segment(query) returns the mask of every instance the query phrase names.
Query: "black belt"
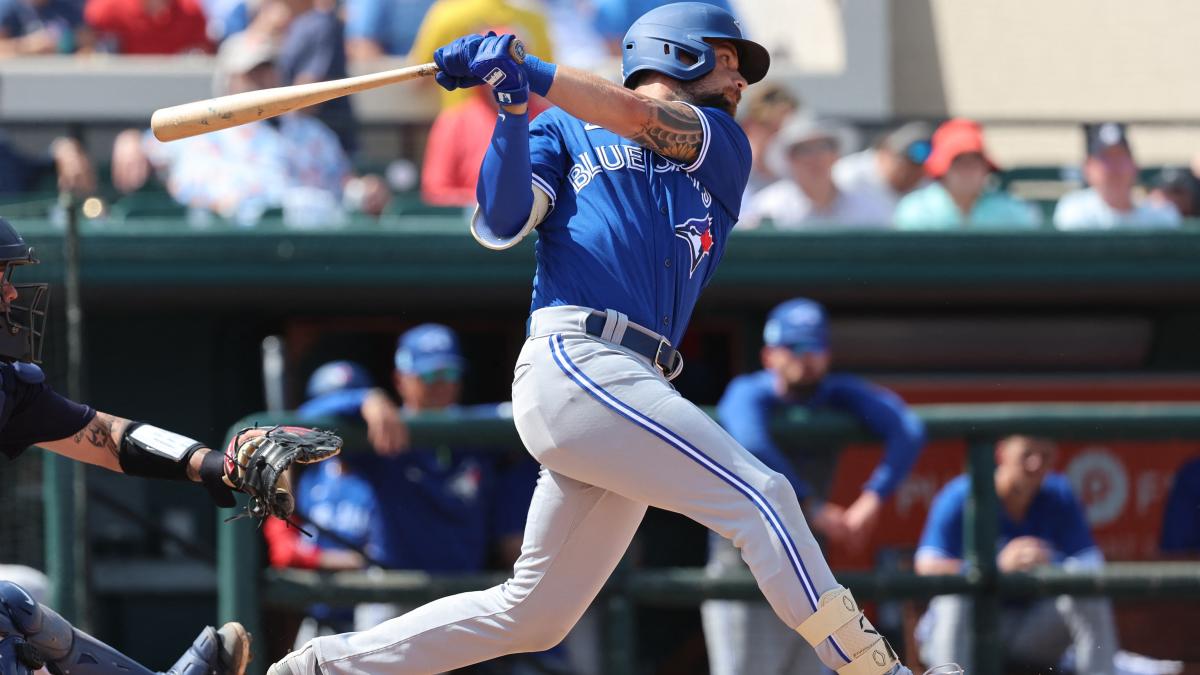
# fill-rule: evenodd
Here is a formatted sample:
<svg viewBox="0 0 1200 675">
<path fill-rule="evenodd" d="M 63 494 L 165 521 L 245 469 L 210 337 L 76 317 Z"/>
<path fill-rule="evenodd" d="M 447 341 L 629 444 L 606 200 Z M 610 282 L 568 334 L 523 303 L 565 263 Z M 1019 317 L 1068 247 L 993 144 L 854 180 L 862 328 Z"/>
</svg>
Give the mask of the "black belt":
<svg viewBox="0 0 1200 675">
<path fill-rule="evenodd" d="M 625 332 L 621 340 L 617 343 L 651 360 L 669 380 L 677 376 L 682 369 L 683 361 L 681 354 L 664 338 L 653 337 L 633 328 L 633 323 Z M 589 334 L 602 339 L 605 324 L 607 319 L 605 315 L 593 314 L 586 319 L 585 326 L 585 331 Z"/>
</svg>

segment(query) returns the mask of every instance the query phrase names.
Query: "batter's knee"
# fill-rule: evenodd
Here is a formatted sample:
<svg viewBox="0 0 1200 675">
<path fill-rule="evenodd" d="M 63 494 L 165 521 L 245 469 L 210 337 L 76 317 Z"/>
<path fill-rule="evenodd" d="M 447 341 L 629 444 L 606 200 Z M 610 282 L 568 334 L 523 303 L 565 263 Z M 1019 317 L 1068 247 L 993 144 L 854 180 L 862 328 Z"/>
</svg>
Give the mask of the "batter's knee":
<svg viewBox="0 0 1200 675">
<path fill-rule="evenodd" d="M 562 642 L 581 615 L 559 604 L 562 599 L 551 598 L 543 599 L 535 592 L 515 603 L 506 614 L 511 623 L 509 630 L 510 652 L 538 652 L 550 649 Z"/>
<path fill-rule="evenodd" d="M 798 507 L 799 503 L 795 490 L 786 477 L 777 472 L 770 472 L 762 488 L 763 495 L 771 505 L 790 507 Z"/>
</svg>

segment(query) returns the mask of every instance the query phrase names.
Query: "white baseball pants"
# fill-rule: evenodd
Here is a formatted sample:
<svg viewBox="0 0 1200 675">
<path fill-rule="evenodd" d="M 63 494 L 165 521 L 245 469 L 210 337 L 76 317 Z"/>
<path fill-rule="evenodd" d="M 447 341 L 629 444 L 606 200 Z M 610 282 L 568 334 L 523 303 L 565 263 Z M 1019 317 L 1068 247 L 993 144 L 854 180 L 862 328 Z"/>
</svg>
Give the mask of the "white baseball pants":
<svg viewBox="0 0 1200 675">
<path fill-rule="evenodd" d="M 649 505 L 682 513 L 731 540 L 737 546 L 774 611 L 787 626 L 796 627 L 813 612 L 821 595 L 837 586 L 787 480 L 758 461 L 700 409 L 680 396 L 648 359 L 620 346 L 586 335 L 582 328 L 588 309 L 557 307 L 536 311 L 514 373 L 513 402 L 516 427 L 529 452 L 544 466 L 528 514 L 522 553 L 508 582 L 492 588 L 443 598 L 366 631 L 313 639 L 311 654 L 325 675 L 375 674 L 416 675 L 438 673 L 515 652 L 544 650 L 558 644 L 592 601 L 621 558 Z M 816 649 L 823 663 L 836 668 L 850 661 L 842 647 L 829 638 Z"/>
</svg>

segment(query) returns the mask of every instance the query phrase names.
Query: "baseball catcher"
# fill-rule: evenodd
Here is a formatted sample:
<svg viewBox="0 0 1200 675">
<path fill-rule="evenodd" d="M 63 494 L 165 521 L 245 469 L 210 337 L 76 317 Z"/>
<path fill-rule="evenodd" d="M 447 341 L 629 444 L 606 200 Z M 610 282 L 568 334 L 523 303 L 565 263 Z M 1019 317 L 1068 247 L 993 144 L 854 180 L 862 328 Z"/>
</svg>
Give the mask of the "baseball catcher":
<svg viewBox="0 0 1200 675">
<path fill-rule="evenodd" d="M 48 284 L 13 284 L 13 275 L 19 267 L 38 263 L 32 250 L 10 223 L 0 217 L 0 451 L 11 460 L 33 444 L 69 458 L 134 476 L 201 483 L 218 506 L 235 506 L 234 490 L 250 495 L 247 515 L 261 519 L 271 516 L 287 519 L 295 506 L 286 474 L 292 462 L 310 463 L 333 457 L 341 448 L 341 438 L 327 432 L 297 427 L 248 428 L 237 434 L 224 452 L 217 452 L 198 441 L 158 427 L 105 413 L 57 394 L 47 384 L 38 364 L 42 350 L 48 297 Z M 18 584 L 0 581 L 0 675 L 22 675 L 48 664 L 52 671 L 83 675 L 148 675 L 151 671 L 74 627 L 52 610 L 37 603 Z M 230 622 L 218 630 L 208 626 L 168 673 L 183 675 L 241 675 L 250 657 L 250 637 L 239 623 Z"/>
</svg>

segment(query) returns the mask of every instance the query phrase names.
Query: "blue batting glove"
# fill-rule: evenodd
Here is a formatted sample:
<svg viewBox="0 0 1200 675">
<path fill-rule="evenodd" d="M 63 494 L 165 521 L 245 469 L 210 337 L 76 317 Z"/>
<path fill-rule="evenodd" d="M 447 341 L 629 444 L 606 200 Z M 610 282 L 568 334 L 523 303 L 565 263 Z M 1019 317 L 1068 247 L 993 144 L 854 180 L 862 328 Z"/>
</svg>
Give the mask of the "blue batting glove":
<svg viewBox="0 0 1200 675">
<path fill-rule="evenodd" d="M 484 38 L 470 64 L 471 73 L 477 78 L 492 86 L 497 103 L 501 105 L 517 105 L 527 103 L 529 96 L 528 80 L 524 68 L 510 55 L 510 46 L 516 38 L 512 34 L 502 36 L 489 36 Z"/>
<path fill-rule="evenodd" d="M 496 36 L 494 32 L 489 32 L 486 36 L 474 34 L 461 37 L 446 45 L 435 50 L 433 58 L 440 71 L 434 76 L 437 83 L 449 92 L 459 88 L 467 88 L 480 85 L 484 82 L 471 74 L 470 64 L 486 37 Z"/>
</svg>

